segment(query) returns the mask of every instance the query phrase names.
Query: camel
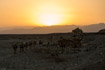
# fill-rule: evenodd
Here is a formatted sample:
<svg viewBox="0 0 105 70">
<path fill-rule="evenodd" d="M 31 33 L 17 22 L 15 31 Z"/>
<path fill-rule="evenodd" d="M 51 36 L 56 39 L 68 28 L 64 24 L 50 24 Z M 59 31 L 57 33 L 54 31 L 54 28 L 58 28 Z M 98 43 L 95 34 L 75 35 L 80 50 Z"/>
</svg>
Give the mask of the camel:
<svg viewBox="0 0 105 70">
<path fill-rule="evenodd" d="M 74 47 L 74 45 L 72 40 L 62 39 L 63 40 L 58 40 L 58 44 L 61 49 L 62 49 L 61 53 L 63 53 L 65 49 L 65 48 L 70 47 Z"/>
<path fill-rule="evenodd" d="M 41 40 L 39 40 L 39 45 L 42 45 L 43 43 L 43 41 Z"/>
<path fill-rule="evenodd" d="M 62 54 L 64 52 L 65 48 L 78 48 L 82 46 L 81 41 L 82 40 L 75 37 L 74 38 L 68 39 L 64 39 L 58 40 L 58 44 L 61 49 L 62 47 Z"/>
<path fill-rule="evenodd" d="M 24 49 L 27 50 L 28 48 L 28 42 L 23 42 Z"/>
<path fill-rule="evenodd" d="M 14 44 L 12 45 L 14 52 L 15 55 L 17 52 L 17 48 L 18 48 L 17 44 Z"/>
<path fill-rule="evenodd" d="M 35 48 L 37 44 L 37 42 L 36 41 L 32 41 L 32 44 Z"/>
<path fill-rule="evenodd" d="M 22 41 L 19 46 L 20 46 L 20 52 L 24 52 L 24 45 Z"/>
</svg>

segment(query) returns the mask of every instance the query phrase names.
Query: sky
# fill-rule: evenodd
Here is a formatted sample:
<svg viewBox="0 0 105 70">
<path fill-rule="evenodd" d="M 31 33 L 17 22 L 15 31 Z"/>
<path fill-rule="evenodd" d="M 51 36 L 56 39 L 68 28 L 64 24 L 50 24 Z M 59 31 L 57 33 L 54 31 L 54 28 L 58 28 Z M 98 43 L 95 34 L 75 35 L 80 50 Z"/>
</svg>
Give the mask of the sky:
<svg viewBox="0 0 105 70">
<path fill-rule="evenodd" d="M 4 27 L 21 26 L 43 26 L 60 25 L 87 25 L 99 23 L 105 23 L 105 0 L 0 0 L 0 27 Z"/>
</svg>

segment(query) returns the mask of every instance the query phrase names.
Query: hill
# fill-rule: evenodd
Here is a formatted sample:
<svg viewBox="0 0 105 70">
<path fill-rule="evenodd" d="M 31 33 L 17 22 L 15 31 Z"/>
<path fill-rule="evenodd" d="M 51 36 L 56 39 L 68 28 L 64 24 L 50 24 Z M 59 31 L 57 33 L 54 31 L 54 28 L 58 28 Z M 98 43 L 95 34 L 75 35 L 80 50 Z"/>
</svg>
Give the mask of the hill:
<svg viewBox="0 0 105 70">
<path fill-rule="evenodd" d="M 100 24 L 95 24 L 83 26 L 70 25 L 60 26 L 53 26 L 39 27 L 28 27 L 24 28 L 26 27 L 19 27 L 21 28 L 17 27 L 19 28 L 14 27 L 16 28 L 12 27 L 11 28 L 6 30 L 5 28 L 5 30 L 1 30 L 0 33 L 1 34 L 41 34 L 54 33 L 61 33 L 70 32 L 74 29 L 78 27 L 80 28 L 85 32 L 98 32 L 100 30 L 105 28 L 105 24 L 103 23 L 98 23 Z"/>
</svg>

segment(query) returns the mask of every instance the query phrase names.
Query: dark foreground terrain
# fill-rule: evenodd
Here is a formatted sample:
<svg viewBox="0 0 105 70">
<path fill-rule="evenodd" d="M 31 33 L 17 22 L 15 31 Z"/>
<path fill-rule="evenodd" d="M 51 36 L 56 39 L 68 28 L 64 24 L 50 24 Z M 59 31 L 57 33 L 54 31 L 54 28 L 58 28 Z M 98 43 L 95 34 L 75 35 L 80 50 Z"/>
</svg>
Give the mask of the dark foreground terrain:
<svg viewBox="0 0 105 70">
<path fill-rule="evenodd" d="M 55 44 L 59 38 L 61 36 L 68 39 L 71 37 L 71 34 L 67 33 L 63 34 L 62 32 L 62 34 L 58 34 L 36 35 L 33 34 L 29 35 L 0 35 L 0 70 L 105 70 L 105 35 L 103 34 L 90 33 L 86 33 L 84 37 L 83 38 L 82 44 L 83 46 L 79 48 L 69 48 L 69 52 L 67 54 L 68 48 L 66 48 L 64 53 L 60 53 L 57 55 L 52 55 L 52 52 L 55 53 L 60 50 L 59 48 L 56 52 L 54 49 L 59 46 Z M 15 42 L 23 41 L 27 41 L 29 40 L 34 40 L 38 42 L 39 40 L 43 40 L 44 43 L 42 45 L 38 45 L 38 43 L 34 48 L 30 49 L 29 49 L 21 53 L 19 52 L 19 48 L 16 55 L 15 53 L 14 55 L 12 45 Z M 46 52 L 46 49 L 47 51 L 49 46 L 51 52 Z M 50 46 L 49 44 L 46 48 L 46 43 L 49 42 L 50 42 Z"/>
</svg>

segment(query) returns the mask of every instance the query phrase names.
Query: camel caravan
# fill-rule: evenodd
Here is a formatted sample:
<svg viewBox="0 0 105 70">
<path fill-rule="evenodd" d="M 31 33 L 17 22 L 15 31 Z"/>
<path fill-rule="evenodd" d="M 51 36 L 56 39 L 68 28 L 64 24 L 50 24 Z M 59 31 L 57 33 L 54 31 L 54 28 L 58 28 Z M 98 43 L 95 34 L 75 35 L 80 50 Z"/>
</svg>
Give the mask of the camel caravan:
<svg viewBox="0 0 105 70">
<path fill-rule="evenodd" d="M 78 48 L 82 47 L 82 42 L 83 36 L 84 34 L 82 30 L 78 28 L 75 29 L 71 31 L 73 32 L 71 34 L 73 35 L 68 39 L 67 39 L 63 37 L 59 37 L 59 40 L 56 41 L 56 45 L 57 49 L 55 50 L 60 51 L 58 50 L 60 47 L 61 51 L 59 52 L 64 53 L 65 51 L 65 49 L 70 48 Z M 42 47 L 46 47 L 45 46 L 43 46 L 43 42 L 45 41 L 39 40 L 38 44 L 36 41 L 20 42 L 15 43 L 12 45 L 14 52 L 15 55 L 17 52 L 18 47 L 21 53 L 27 51 L 29 49 L 35 48 L 36 49 L 35 47 L 39 45 L 41 45 Z M 52 48 L 50 43 L 54 41 L 48 41 L 47 45 L 46 45 L 47 50 L 48 49 L 49 52 L 49 49 L 53 49 L 54 48 L 53 46 Z"/>
<path fill-rule="evenodd" d="M 35 47 L 37 42 L 35 41 L 30 41 L 26 42 L 17 42 L 12 45 L 12 47 L 15 55 L 17 52 L 19 48 L 20 53 L 22 53 L 28 50 L 29 49 L 31 49 Z"/>
</svg>

